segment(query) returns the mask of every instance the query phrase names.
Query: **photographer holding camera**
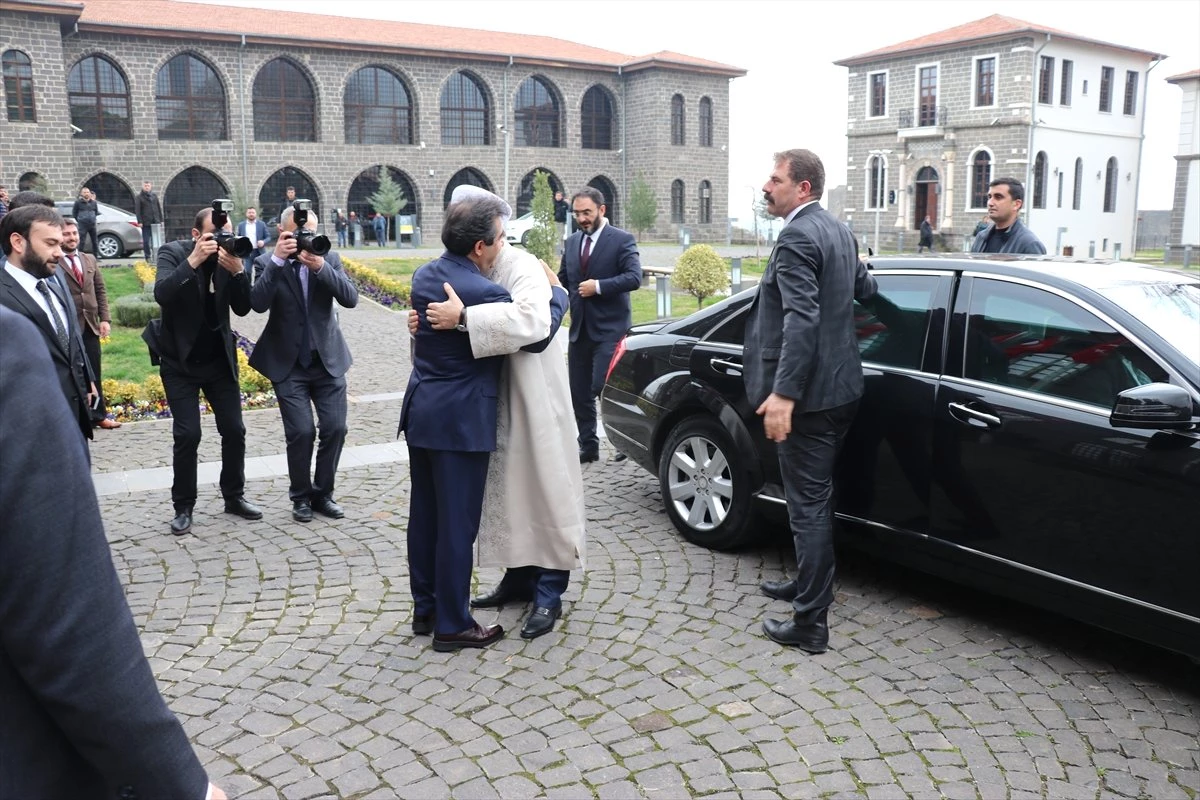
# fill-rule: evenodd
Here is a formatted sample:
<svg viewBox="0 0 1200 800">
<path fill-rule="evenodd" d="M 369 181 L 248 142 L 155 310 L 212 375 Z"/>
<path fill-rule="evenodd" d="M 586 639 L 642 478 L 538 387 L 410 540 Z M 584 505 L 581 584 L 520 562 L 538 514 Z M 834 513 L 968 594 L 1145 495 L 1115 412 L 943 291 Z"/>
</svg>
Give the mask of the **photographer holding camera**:
<svg viewBox="0 0 1200 800">
<path fill-rule="evenodd" d="M 171 492 L 175 515 L 170 527 L 174 535 L 183 535 L 191 530 L 193 508 L 197 497 L 197 453 L 202 434 L 198 399 L 201 390 L 211 407 L 222 442 L 222 468 L 219 481 L 226 512 L 251 520 L 262 518 L 262 512 L 244 499 L 245 429 L 242 416 L 238 366 L 229 312 L 244 316 L 250 312 L 250 281 L 241 259 L 252 249 L 250 240 L 232 235 L 228 215 L 233 203 L 222 198 L 196 214 L 191 242 L 177 241 L 163 245 L 158 254 L 154 295 L 162 310 L 161 319 L 151 321 L 142 335 L 160 372 L 173 420 L 174 449 L 173 456 L 174 481 Z"/>
<path fill-rule="evenodd" d="M 298 522 L 311 522 L 314 511 L 337 520 L 345 514 L 333 498 L 334 481 L 347 430 L 347 385 L 345 375 L 353 360 L 339 326 L 334 301 L 347 309 L 357 306 L 358 292 L 344 271 L 339 255 L 331 251 L 328 236 L 316 234 L 317 220 L 308 200 L 298 199 L 281 214 L 280 234 L 273 253 L 261 255 L 255 263 L 255 280 L 251 295 L 252 308 L 259 313 L 269 311 L 270 316 L 249 363 L 273 382 L 284 427 L 293 515 Z M 309 474 L 317 431 L 312 418 L 315 405 L 320 436 L 314 476 Z"/>
</svg>

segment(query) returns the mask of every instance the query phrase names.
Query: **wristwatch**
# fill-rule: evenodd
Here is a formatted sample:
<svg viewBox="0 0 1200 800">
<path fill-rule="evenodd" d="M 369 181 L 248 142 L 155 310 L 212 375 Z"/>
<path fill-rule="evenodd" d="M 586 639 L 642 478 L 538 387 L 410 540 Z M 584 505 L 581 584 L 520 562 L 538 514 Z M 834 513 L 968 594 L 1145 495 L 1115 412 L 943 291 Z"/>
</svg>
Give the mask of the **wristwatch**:
<svg viewBox="0 0 1200 800">
<path fill-rule="evenodd" d="M 460 313 L 459 320 L 455 327 L 456 330 L 460 332 L 467 332 L 467 309 L 464 307 Z"/>
</svg>

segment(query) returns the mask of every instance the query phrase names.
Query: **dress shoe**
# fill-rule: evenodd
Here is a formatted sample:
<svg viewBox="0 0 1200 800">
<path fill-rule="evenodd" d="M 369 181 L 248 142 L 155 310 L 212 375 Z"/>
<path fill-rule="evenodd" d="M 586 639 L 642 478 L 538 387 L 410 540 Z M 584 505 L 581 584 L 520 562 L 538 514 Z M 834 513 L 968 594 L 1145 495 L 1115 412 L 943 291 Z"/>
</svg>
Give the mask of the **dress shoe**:
<svg viewBox="0 0 1200 800">
<path fill-rule="evenodd" d="M 121 427 L 121 423 L 111 419 L 105 418 L 96 423 L 96 427 L 108 430 L 116 429 Z"/>
<path fill-rule="evenodd" d="M 413 635 L 428 635 L 433 633 L 435 618 L 433 614 L 414 614 L 411 625 Z"/>
<path fill-rule="evenodd" d="M 340 519 L 344 517 L 344 512 L 341 506 L 334 502 L 329 494 L 312 500 L 311 505 L 312 510 L 324 516 L 335 519 Z"/>
<path fill-rule="evenodd" d="M 763 594 L 769 597 L 790 602 L 796 597 L 797 591 L 797 585 L 795 580 L 774 581 L 768 580 L 760 582 L 760 588 Z"/>
<path fill-rule="evenodd" d="M 582 464 L 593 462 L 597 462 L 599 459 L 599 455 L 598 451 L 594 452 L 589 452 L 579 451 L 579 462 Z"/>
<path fill-rule="evenodd" d="M 261 519 L 263 515 L 260 509 L 246 501 L 244 497 L 240 496 L 233 498 L 226 498 L 224 506 L 225 513 L 233 514 L 248 520 L 256 520 Z"/>
<path fill-rule="evenodd" d="M 829 633 L 827 619 L 828 609 L 821 611 L 814 621 L 808 622 L 803 621 L 797 622 L 795 618 L 784 621 L 769 619 L 764 621 L 763 626 L 764 633 L 772 640 L 783 645 L 795 647 L 811 654 L 822 654 L 828 649 Z"/>
<path fill-rule="evenodd" d="M 192 509 L 178 509 L 175 517 L 170 524 L 171 533 L 178 536 L 189 533 L 192 525 Z"/>
<path fill-rule="evenodd" d="M 520 636 L 525 639 L 533 639 L 550 632 L 561 613 L 561 605 L 553 608 L 541 606 L 535 607 L 524 624 L 520 632 Z"/>
<path fill-rule="evenodd" d="M 313 521 L 313 509 L 308 499 L 294 501 L 292 516 L 296 521 L 306 523 Z"/>
<path fill-rule="evenodd" d="M 470 600 L 470 608 L 500 608 L 509 603 L 525 603 L 532 600 L 532 595 L 517 591 L 502 581 L 494 590 L 487 594 Z"/>
<path fill-rule="evenodd" d="M 435 633 L 433 639 L 433 650 L 440 652 L 452 652 L 464 648 L 484 648 L 503 638 L 504 631 L 501 625 L 492 625 L 485 628 L 477 624 L 475 626 L 457 634 L 441 634 Z"/>
</svg>

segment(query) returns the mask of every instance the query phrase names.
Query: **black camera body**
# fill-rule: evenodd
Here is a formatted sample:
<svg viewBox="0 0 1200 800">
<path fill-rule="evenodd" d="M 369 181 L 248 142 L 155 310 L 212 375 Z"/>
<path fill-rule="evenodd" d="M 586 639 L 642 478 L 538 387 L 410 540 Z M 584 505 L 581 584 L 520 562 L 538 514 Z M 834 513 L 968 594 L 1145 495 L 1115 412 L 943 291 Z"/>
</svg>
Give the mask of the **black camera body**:
<svg viewBox="0 0 1200 800">
<path fill-rule="evenodd" d="M 243 259 L 253 251 L 253 244 L 248 237 L 239 237 L 229 232 L 224 230 L 229 218 L 229 212 L 233 210 L 233 202 L 228 199 L 213 199 L 212 204 L 212 221 L 215 229 L 212 235 L 219 247 L 230 254 Z"/>
<path fill-rule="evenodd" d="M 324 235 L 305 230 L 311 206 L 311 202 L 307 199 L 295 199 L 293 203 L 293 220 L 297 229 L 292 233 L 297 243 L 297 250 L 320 256 L 326 255 L 331 249 L 330 239 Z"/>
</svg>

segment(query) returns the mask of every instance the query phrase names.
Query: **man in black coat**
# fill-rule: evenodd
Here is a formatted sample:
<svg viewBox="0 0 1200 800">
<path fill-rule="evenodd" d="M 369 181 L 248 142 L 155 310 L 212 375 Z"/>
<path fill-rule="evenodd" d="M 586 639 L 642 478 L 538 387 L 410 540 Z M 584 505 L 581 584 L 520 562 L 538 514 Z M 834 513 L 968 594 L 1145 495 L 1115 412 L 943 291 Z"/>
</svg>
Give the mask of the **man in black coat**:
<svg viewBox="0 0 1200 800">
<path fill-rule="evenodd" d="M 98 258 L 97 235 L 98 204 L 93 194 L 89 188 L 83 187 L 73 206 L 72 216 L 76 219 L 80 235 L 80 242 L 79 251 L 84 252 L 88 237 L 91 237 L 91 253 Z"/>
<path fill-rule="evenodd" d="M 160 202 L 156 193 L 152 189 L 152 181 L 143 181 L 142 191 L 135 197 L 134 206 L 134 212 L 141 229 L 143 244 L 143 256 L 148 262 L 154 257 L 152 242 L 152 225 L 163 223 L 163 216 Z"/>
<path fill-rule="evenodd" d="M 791 150 L 776 154 L 776 166 L 763 189 L 769 214 L 786 219 L 750 310 L 745 329 L 744 379 L 748 401 L 763 418 L 765 436 L 776 443 L 798 565 L 796 580 L 762 582 L 762 591 L 771 597 L 792 602 L 793 618 L 787 621 L 765 620 L 764 633 L 774 641 L 817 654 L 828 648 L 828 609 L 832 602 L 835 565 L 832 537 L 834 463 L 863 393 L 864 383 L 853 315 L 853 300 L 870 298 L 876 291 L 875 281 L 858 256 L 857 245 L 849 229 L 818 204 L 825 185 L 822 161 L 809 150 Z"/>
<path fill-rule="evenodd" d="M 918 255 L 925 249 L 933 250 L 933 230 L 931 224 L 930 218 L 927 214 L 922 221 L 920 228 L 920 233 L 918 249 Z"/>
<path fill-rule="evenodd" d="M 224 800 L 225 794 L 209 781 L 181 726 L 160 695 L 112 561 L 89 471 L 85 446 L 73 432 L 73 412 L 57 392 L 54 372 L 34 324 L 6 308 L 0 308 L 0 467 L 0 504 L 7 510 L 0 531 L 0 704 L 5 718 L 0 730 L 0 797 L 57 800 L 90 797 L 205 799 Z M 47 491 L 47 487 L 70 487 L 70 491 Z"/>
<path fill-rule="evenodd" d="M 175 512 L 170 531 L 178 536 L 190 532 L 197 493 L 197 454 L 201 436 L 199 395 L 202 390 L 215 416 L 222 443 L 222 468 L 219 480 L 225 512 L 253 520 L 262 518 L 262 512 L 244 499 L 245 428 L 243 423 L 237 359 L 229 315 L 231 309 L 241 317 L 250 312 L 250 276 L 246 274 L 242 260 L 217 246 L 212 208 L 204 208 L 195 217 L 192 242 L 176 241 L 163 246 L 157 254 L 155 296 L 162 309 L 161 319 L 150 322 L 143 336 L 158 364 L 173 421 L 174 442 L 172 500 Z M 222 229 L 231 227 L 227 218 L 220 220 Z"/>
<path fill-rule="evenodd" d="M 344 271 L 339 255 L 331 250 L 322 256 L 297 250 L 295 209 L 285 208 L 274 252 L 260 256 L 255 265 L 256 274 L 250 305 L 259 313 L 270 311 L 268 322 L 251 355 L 249 364 L 272 380 L 284 426 L 294 520 L 311 522 L 314 512 L 336 519 L 344 517 L 344 510 L 333 499 L 334 481 L 347 430 L 347 385 L 345 375 L 353 360 L 340 328 L 334 303 L 350 309 L 357 305 L 357 290 Z M 312 418 L 315 405 L 320 434 L 315 474 L 310 471 L 317 431 Z M 311 233 L 317 228 L 316 215 L 308 212 L 304 228 Z"/>
</svg>

